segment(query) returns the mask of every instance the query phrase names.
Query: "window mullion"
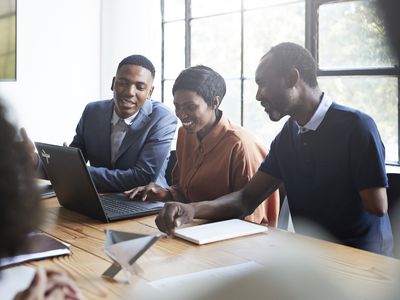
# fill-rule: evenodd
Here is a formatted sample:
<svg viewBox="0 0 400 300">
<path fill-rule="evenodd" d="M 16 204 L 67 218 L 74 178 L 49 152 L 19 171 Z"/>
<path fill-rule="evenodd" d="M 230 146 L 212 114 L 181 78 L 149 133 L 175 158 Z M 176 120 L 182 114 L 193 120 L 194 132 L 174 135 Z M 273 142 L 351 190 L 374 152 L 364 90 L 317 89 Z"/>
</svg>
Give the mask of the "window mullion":
<svg viewBox="0 0 400 300">
<path fill-rule="evenodd" d="M 240 118 L 241 126 L 245 125 L 244 124 L 244 5 L 243 0 L 241 0 L 241 38 L 240 40 L 241 46 L 240 60 L 241 58 L 240 67 L 240 97 L 241 103 L 240 107 L 241 111 L 240 114 Z"/>
<path fill-rule="evenodd" d="M 165 102 L 164 96 L 164 92 L 165 72 L 165 4 L 164 0 L 160 0 L 161 12 L 161 102 Z"/>
<path fill-rule="evenodd" d="M 191 20 L 191 0 L 185 0 L 185 68 L 187 68 L 191 66 L 191 26 L 190 22 Z"/>
</svg>

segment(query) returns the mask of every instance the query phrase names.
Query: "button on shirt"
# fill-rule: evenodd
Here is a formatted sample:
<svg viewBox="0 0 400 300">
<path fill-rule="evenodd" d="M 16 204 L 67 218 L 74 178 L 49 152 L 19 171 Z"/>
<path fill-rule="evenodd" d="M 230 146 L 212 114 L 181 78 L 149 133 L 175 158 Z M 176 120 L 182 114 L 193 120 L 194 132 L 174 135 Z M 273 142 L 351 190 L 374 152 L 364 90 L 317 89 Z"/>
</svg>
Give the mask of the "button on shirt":
<svg viewBox="0 0 400 300">
<path fill-rule="evenodd" d="M 324 92 L 321 97 L 320 103 L 317 109 L 309 121 L 303 126 L 300 126 L 295 120 L 295 123 L 298 127 L 298 133 L 300 136 L 301 144 L 303 148 L 300 153 L 303 161 L 306 165 L 310 165 L 313 163 L 312 154 L 309 150 L 310 136 L 305 133 L 311 132 L 315 132 L 318 128 L 322 122 L 328 110 L 332 104 L 332 100 Z"/>
<path fill-rule="evenodd" d="M 309 121 L 304 126 L 300 126 L 296 121 L 296 123 L 299 128 L 298 133 L 300 134 L 305 133 L 311 130 L 312 131 L 316 131 L 319 126 L 323 120 L 328 110 L 332 103 L 332 101 L 330 97 L 324 93 L 323 92 L 322 98 L 319 105 L 317 109 Z"/>
<path fill-rule="evenodd" d="M 125 119 L 121 119 L 114 110 L 113 115 L 111 121 L 112 126 L 111 133 L 110 142 L 111 140 L 111 161 L 112 165 L 114 165 L 117 158 L 118 151 L 123 140 L 129 127 L 132 123 L 138 112 L 137 112 L 133 115 Z"/>
</svg>

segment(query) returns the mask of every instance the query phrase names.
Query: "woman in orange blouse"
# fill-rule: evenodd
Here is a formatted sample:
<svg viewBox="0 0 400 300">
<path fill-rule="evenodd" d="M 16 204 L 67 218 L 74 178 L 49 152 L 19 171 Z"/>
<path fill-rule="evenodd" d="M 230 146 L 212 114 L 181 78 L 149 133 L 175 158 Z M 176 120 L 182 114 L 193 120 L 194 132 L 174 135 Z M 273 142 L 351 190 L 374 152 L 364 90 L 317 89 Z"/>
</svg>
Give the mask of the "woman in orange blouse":
<svg viewBox="0 0 400 300">
<path fill-rule="evenodd" d="M 154 183 L 134 189 L 128 192 L 131 198 L 139 195 L 144 200 L 151 200 L 155 199 L 163 201 L 194 202 L 206 200 L 211 200 L 241 189 L 256 172 L 266 153 L 266 152 L 250 133 L 243 128 L 231 122 L 218 108 L 226 92 L 226 85 L 222 76 L 207 66 L 194 66 L 186 69 L 180 73 L 173 86 L 173 92 L 176 115 L 182 121 L 182 126 L 179 130 L 176 150 L 177 160 L 172 173 L 172 186 L 164 188 Z M 279 196 L 277 190 L 250 215 L 245 219 L 254 222 L 276 227 L 279 207 Z"/>
</svg>

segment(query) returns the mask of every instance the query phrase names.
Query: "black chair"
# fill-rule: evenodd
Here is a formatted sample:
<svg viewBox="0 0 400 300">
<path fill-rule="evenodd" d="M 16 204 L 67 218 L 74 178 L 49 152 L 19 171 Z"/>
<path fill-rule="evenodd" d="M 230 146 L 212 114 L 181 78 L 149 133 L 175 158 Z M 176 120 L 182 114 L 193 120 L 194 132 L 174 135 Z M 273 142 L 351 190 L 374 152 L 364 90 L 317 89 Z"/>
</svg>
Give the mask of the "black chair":
<svg viewBox="0 0 400 300">
<path fill-rule="evenodd" d="M 277 227 L 284 230 L 288 230 L 289 228 L 290 211 L 289 208 L 288 201 L 285 188 L 283 184 L 279 187 L 280 204 L 280 208 Z"/>
<path fill-rule="evenodd" d="M 169 158 L 165 175 L 166 179 L 167 182 L 170 187 L 172 184 L 172 171 L 175 165 L 176 161 L 176 151 L 174 150 L 173 149 L 170 153 L 170 154 Z"/>
<path fill-rule="evenodd" d="M 387 188 L 388 204 L 388 214 L 390 218 L 392 227 L 394 242 L 394 257 L 400 258 L 400 174 L 390 173 L 388 175 L 388 179 L 389 187 Z"/>
</svg>

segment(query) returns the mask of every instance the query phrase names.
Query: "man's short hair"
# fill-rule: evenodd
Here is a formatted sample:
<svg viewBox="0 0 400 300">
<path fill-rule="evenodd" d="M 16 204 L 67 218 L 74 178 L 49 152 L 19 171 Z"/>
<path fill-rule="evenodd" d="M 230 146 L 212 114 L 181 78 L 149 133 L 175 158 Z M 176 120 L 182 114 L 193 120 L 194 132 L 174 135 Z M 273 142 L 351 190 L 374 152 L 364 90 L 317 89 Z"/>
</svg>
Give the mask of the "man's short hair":
<svg viewBox="0 0 400 300">
<path fill-rule="evenodd" d="M 225 81 L 221 75 L 212 69 L 208 67 L 201 65 L 190 67 L 182 71 L 177 78 L 173 86 L 172 92 L 173 96 L 177 90 L 188 90 L 196 92 L 200 96 L 204 99 L 208 106 L 211 106 L 214 97 L 219 95 L 221 102 L 226 92 L 226 85 Z"/>
<path fill-rule="evenodd" d="M 132 55 L 123 59 L 119 64 L 117 70 L 118 71 L 122 65 L 129 64 L 137 65 L 143 67 L 147 69 L 151 72 L 153 79 L 155 76 L 155 68 L 153 64 L 149 59 L 142 55 Z"/>
<path fill-rule="evenodd" d="M 313 88 L 318 85 L 316 77 L 316 63 L 314 59 L 309 51 L 303 47 L 294 43 L 289 42 L 285 42 L 277 45 L 271 48 L 268 53 L 263 56 L 263 58 L 271 53 L 273 56 L 273 61 L 275 68 L 276 72 L 280 75 L 284 75 L 288 73 L 290 69 L 294 67 L 299 71 L 300 77 L 303 81 Z"/>
</svg>

